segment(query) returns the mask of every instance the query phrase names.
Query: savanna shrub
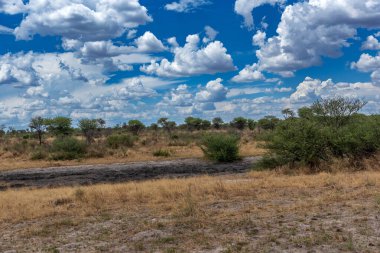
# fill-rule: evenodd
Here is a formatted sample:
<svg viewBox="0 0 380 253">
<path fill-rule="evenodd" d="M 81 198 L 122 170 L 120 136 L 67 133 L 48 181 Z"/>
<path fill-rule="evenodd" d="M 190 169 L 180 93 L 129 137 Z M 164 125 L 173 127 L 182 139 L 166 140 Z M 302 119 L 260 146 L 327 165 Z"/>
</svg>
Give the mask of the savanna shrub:
<svg viewBox="0 0 380 253">
<path fill-rule="evenodd" d="M 58 138 L 53 141 L 51 152 L 52 150 L 51 158 L 54 160 L 71 160 L 81 158 L 85 155 L 86 151 L 86 144 L 83 142 L 73 137 L 68 137 L 64 138 Z"/>
<path fill-rule="evenodd" d="M 131 147 L 134 145 L 135 139 L 135 138 L 129 135 L 123 134 L 118 135 L 114 134 L 107 137 L 106 144 L 107 142 L 107 146 L 113 149 L 117 149 L 123 147 Z"/>
<path fill-rule="evenodd" d="M 239 137 L 235 135 L 219 134 L 207 134 L 202 138 L 201 143 L 201 148 L 207 158 L 219 162 L 232 162 L 240 159 L 239 154 Z"/>
<path fill-rule="evenodd" d="M 157 157 L 169 157 L 171 155 L 169 151 L 167 150 L 160 149 L 158 150 L 154 152 L 153 151 L 153 155 Z"/>
<path fill-rule="evenodd" d="M 348 158 L 355 164 L 359 164 L 362 160 L 375 154 L 380 150 L 380 118 L 378 115 L 368 116 L 357 113 L 365 103 L 356 100 L 352 100 L 341 98 L 319 101 L 309 108 L 302 108 L 299 112 L 299 118 L 292 117 L 282 121 L 277 125 L 274 131 L 266 135 L 266 142 L 265 147 L 271 152 L 261 160 L 258 165 L 260 167 L 272 168 L 281 165 L 290 165 L 291 168 L 295 165 L 307 166 L 313 169 L 319 168 L 320 163 L 328 164 L 335 158 Z"/>
</svg>

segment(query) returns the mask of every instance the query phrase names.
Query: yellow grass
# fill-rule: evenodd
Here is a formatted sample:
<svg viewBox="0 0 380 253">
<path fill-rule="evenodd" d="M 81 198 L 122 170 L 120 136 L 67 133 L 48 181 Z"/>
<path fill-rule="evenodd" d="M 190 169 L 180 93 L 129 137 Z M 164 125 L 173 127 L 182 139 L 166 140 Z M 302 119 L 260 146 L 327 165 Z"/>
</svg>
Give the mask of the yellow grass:
<svg viewBox="0 0 380 253">
<path fill-rule="evenodd" d="M 252 172 L 247 174 L 212 177 L 206 176 L 183 179 L 172 179 L 111 185 L 102 185 L 74 188 L 8 190 L 0 193 L 0 251 L 13 250 L 20 252 L 273 252 L 306 252 L 315 250 L 319 252 L 376 252 L 380 247 L 380 223 L 377 217 L 380 212 L 380 172 L 366 171 L 367 172 L 306 175 L 289 176 L 273 172 Z"/>
<path fill-rule="evenodd" d="M 64 166 L 87 165 L 103 164 L 122 163 L 146 161 L 168 160 L 184 158 L 199 158 L 203 157 L 203 151 L 194 143 L 184 146 L 170 146 L 167 141 L 160 140 L 158 143 L 143 145 L 141 143 L 137 143 L 134 147 L 130 148 L 125 152 L 118 150 L 114 151 L 114 155 L 107 155 L 101 158 L 84 158 L 79 160 L 67 161 L 60 161 L 38 160 L 36 161 L 30 160 L 30 156 L 27 154 L 19 156 L 14 156 L 8 152 L 0 152 L 0 171 L 6 171 L 27 168 L 40 168 Z M 256 156 L 264 154 L 265 150 L 258 147 L 258 142 L 250 141 L 246 143 L 242 143 L 240 148 L 242 156 Z M 161 157 L 154 157 L 153 152 L 160 149 L 168 150 L 171 155 L 165 158 Z"/>
<path fill-rule="evenodd" d="M 178 203 L 183 203 L 189 194 L 199 202 L 205 204 L 215 201 L 246 199 L 252 199 L 259 201 L 287 198 L 300 198 L 293 205 L 285 207 L 290 211 L 305 211 L 339 201 L 354 199 L 358 197 L 365 198 L 373 197 L 380 193 L 380 172 L 339 173 L 335 174 L 322 173 L 315 175 L 308 175 L 288 176 L 271 172 L 252 172 L 245 175 L 211 177 L 206 176 L 183 179 L 165 179 L 154 181 L 108 185 L 100 185 L 76 188 L 39 189 L 31 190 L 25 189 L 0 192 L 0 222 L 14 222 L 42 217 L 60 215 L 90 215 L 103 210 L 126 209 L 136 210 L 140 207 L 148 207 L 153 210 L 160 211 L 168 210 L 173 211 L 179 207 Z M 266 210 L 273 208 L 272 212 L 280 207 L 266 206 Z M 263 211 L 255 207 L 251 207 L 253 211 Z"/>
</svg>

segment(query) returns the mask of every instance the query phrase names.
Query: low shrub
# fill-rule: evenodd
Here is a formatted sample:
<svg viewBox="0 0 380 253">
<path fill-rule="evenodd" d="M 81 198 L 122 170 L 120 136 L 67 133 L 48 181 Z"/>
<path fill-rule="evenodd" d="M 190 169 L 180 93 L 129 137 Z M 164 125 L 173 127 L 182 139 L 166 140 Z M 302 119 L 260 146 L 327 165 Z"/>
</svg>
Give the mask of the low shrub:
<svg viewBox="0 0 380 253">
<path fill-rule="evenodd" d="M 169 151 L 167 150 L 160 149 L 158 150 L 154 152 L 153 151 L 153 155 L 157 157 L 169 157 L 171 155 Z"/>
<path fill-rule="evenodd" d="M 235 135 L 217 134 L 207 134 L 202 138 L 200 147 L 204 153 L 207 158 L 219 162 L 233 162 L 240 159 L 239 154 L 239 137 Z"/>
<path fill-rule="evenodd" d="M 117 149 L 123 147 L 131 147 L 133 146 L 136 139 L 136 138 L 129 135 L 123 134 L 119 134 L 121 135 L 112 135 L 108 136 L 106 140 L 107 146 L 113 149 Z"/>
<path fill-rule="evenodd" d="M 72 160 L 81 158 L 85 155 L 86 151 L 86 145 L 84 142 L 77 139 L 73 137 L 67 137 L 65 138 L 58 138 L 53 141 L 52 146 L 52 150 L 51 159 L 56 160 Z"/>
<path fill-rule="evenodd" d="M 34 151 L 31 154 L 30 159 L 33 160 L 42 160 L 46 158 L 47 158 L 47 152 L 46 150 L 38 149 Z"/>
</svg>

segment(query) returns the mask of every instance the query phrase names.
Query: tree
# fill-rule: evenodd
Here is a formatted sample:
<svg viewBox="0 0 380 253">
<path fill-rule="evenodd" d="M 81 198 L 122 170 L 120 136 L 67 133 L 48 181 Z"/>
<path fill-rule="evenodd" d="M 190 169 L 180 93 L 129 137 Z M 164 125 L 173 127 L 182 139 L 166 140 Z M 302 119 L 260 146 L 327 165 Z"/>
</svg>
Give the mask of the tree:
<svg viewBox="0 0 380 253">
<path fill-rule="evenodd" d="M 145 126 L 141 121 L 137 120 L 130 120 L 128 123 L 128 130 L 134 134 L 134 135 L 138 135 L 142 129 L 143 130 L 145 127 Z"/>
<path fill-rule="evenodd" d="M 337 128 L 342 126 L 347 123 L 351 116 L 359 112 L 367 103 L 359 99 L 354 99 L 339 97 L 336 98 L 328 99 L 322 99 L 315 102 L 311 107 L 311 109 L 316 117 Z"/>
<path fill-rule="evenodd" d="M 224 122 L 220 117 L 217 117 L 212 120 L 212 125 L 215 129 L 219 129 L 223 126 Z"/>
<path fill-rule="evenodd" d="M 29 126 L 33 132 L 34 131 L 35 131 L 38 137 L 39 141 L 39 145 L 42 145 L 42 139 L 43 135 L 45 132 L 47 127 L 45 118 L 40 117 L 35 117 L 31 119 Z"/>
<path fill-rule="evenodd" d="M 232 119 L 234 120 L 230 123 L 232 127 L 233 127 L 239 130 L 244 130 L 247 126 L 247 119 L 246 119 L 242 117 L 238 117 L 234 119 Z"/>
<path fill-rule="evenodd" d="M 104 119 L 100 118 L 98 120 L 97 118 L 98 125 L 99 123 L 100 128 L 105 128 L 106 124 L 106 121 Z"/>
<path fill-rule="evenodd" d="M 258 121 L 258 125 L 261 129 L 268 130 L 274 130 L 276 126 L 279 122 L 280 121 L 277 117 L 273 116 L 265 116 L 265 117 L 261 119 Z"/>
<path fill-rule="evenodd" d="M 256 121 L 252 119 L 248 119 L 247 122 L 248 128 L 251 130 L 255 130 L 256 126 L 257 126 L 257 122 Z"/>
<path fill-rule="evenodd" d="M 201 123 L 201 129 L 206 130 L 208 130 L 211 126 L 211 122 L 207 120 L 202 120 Z"/>
<path fill-rule="evenodd" d="M 287 109 L 284 109 L 281 111 L 284 116 L 285 119 L 292 118 L 296 117 L 295 116 L 295 115 L 294 111 L 289 108 L 285 108 Z"/>
<path fill-rule="evenodd" d="M 149 128 L 154 131 L 157 132 L 158 128 L 158 125 L 156 123 L 152 123 Z"/>
<path fill-rule="evenodd" d="M 302 107 L 298 109 L 298 116 L 303 119 L 310 119 L 314 117 L 314 114 L 312 109 L 307 107 Z"/>
<path fill-rule="evenodd" d="M 185 120 L 185 125 L 186 123 L 187 128 L 189 131 L 200 130 L 202 126 L 202 119 L 198 118 L 191 117 L 187 117 Z"/>
<path fill-rule="evenodd" d="M 161 126 L 165 131 L 167 131 L 170 136 L 171 136 L 172 132 L 176 126 L 176 123 L 173 121 L 168 121 L 168 118 L 160 118 L 157 122 L 157 124 Z"/>
<path fill-rule="evenodd" d="M 71 126 L 72 124 L 72 120 L 70 119 L 71 118 L 58 116 L 58 117 L 53 118 L 51 119 L 47 119 L 46 122 L 48 131 L 55 135 L 55 136 L 60 137 L 66 136 L 70 135 L 73 131 L 73 130 Z"/>
<path fill-rule="evenodd" d="M 101 125 L 97 119 L 83 119 L 79 121 L 79 127 L 81 130 L 86 139 L 87 144 L 89 144 L 94 141 L 94 136 L 101 126 Z"/>
</svg>

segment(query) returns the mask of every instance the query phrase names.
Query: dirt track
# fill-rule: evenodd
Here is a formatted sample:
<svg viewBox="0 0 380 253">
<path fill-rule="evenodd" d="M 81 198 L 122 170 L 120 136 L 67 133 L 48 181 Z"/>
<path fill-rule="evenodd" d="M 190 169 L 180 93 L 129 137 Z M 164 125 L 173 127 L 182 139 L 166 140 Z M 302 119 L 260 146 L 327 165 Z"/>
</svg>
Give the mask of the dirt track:
<svg viewBox="0 0 380 253">
<path fill-rule="evenodd" d="M 169 161 L 151 162 L 144 162 L 124 164 L 98 165 L 80 166 L 58 167 L 39 169 L 26 169 L 0 173 L 0 189 L 27 187 L 50 187 L 65 186 L 86 185 L 100 183 L 110 183 L 161 178 L 182 177 L 191 176 L 199 174 L 215 174 L 244 172 L 250 169 L 254 163 L 258 160 L 258 157 L 250 157 L 234 163 L 224 164 L 213 163 L 197 159 L 185 159 Z"/>
</svg>

